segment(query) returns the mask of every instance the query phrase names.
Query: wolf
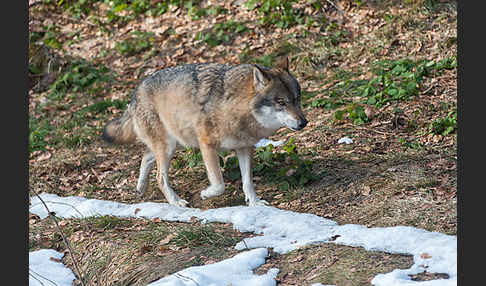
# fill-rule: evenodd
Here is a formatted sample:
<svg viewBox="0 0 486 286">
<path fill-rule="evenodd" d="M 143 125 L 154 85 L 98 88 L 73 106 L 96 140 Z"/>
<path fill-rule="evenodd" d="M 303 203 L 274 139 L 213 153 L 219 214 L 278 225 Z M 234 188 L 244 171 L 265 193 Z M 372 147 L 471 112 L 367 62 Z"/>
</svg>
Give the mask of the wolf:
<svg viewBox="0 0 486 286">
<path fill-rule="evenodd" d="M 245 64 L 233 65 L 214 63 L 185 64 L 160 70 L 145 78 L 133 91 L 132 98 L 126 110 L 121 117 L 108 121 L 103 130 L 103 139 L 110 143 L 125 144 L 134 142 L 138 139 L 146 145 L 148 150 L 142 158 L 136 190 L 139 196 L 144 194 L 148 186 L 148 177 L 155 163 L 157 164 L 157 183 L 169 204 L 183 207 L 188 205 L 187 201 L 179 197 L 171 187 L 168 177 L 168 171 L 171 159 L 177 146 L 200 148 L 210 185 L 200 193 L 202 200 L 223 194 L 225 187 L 218 155 L 218 150 L 236 150 L 246 203 L 250 206 L 267 205 L 266 201 L 259 198 L 255 192 L 252 177 L 252 163 L 253 145 L 263 138 L 270 136 L 283 126 L 295 131 L 305 128 L 308 122 L 301 108 L 301 88 L 297 80 L 289 71 L 288 58 L 284 56 L 276 60 L 276 64 L 269 68 L 256 64 Z"/>
</svg>

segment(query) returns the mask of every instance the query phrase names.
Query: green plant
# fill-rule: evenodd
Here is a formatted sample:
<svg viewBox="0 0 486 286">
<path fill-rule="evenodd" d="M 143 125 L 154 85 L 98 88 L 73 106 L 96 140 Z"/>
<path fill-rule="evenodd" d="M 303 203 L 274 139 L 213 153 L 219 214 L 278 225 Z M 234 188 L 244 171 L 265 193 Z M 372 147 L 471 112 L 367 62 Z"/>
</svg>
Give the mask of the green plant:
<svg viewBox="0 0 486 286">
<path fill-rule="evenodd" d="M 422 80 L 423 72 L 418 71 L 414 62 L 408 59 L 404 59 L 397 61 L 382 61 L 375 63 L 374 72 L 377 76 L 359 87 L 359 95 L 366 98 L 366 104 L 381 106 L 390 101 L 397 100 L 403 100 L 418 94 L 418 83 Z"/>
<path fill-rule="evenodd" d="M 130 222 L 118 217 L 114 216 L 106 215 L 108 216 L 97 216 L 89 217 L 85 218 L 87 224 L 96 229 L 101 229 L 105 231 L 111 229 L 118 228 L 116 227 L 126 226 L 130 224 Z"/>
<path fill-rule="evenodd" d="M 233 181 L 241 177 L 241 175 L 239 167 L 239 162 L 237 156 L 233 155 L 234 156 L 228 156 L 229 152 L 223 152 L 221 156 L 222 157 L 226 158 L 226 160 L 219 160 L 223 163 L 222 165 L 224 170 L 224 174 L 229 180 Z"/>
<path fill-rule="evenodd" d="M 370 80 L 364 82 L 358 89 L 358 95 L 366 98 L 364 103 L 380 107 L 390 101 L 403 100 L 408 99 L 409 97 L 418 95 L 419 88 L 424 77 L 428 76 L 434 72 L 439 72 L 445 69 L 456 68 L 456 59 L 455 58 L 447 58 L 439 61 L 425 60 L 415 62 L 407 58 L 396 60 L 385 60 L 376 62 L 373 67 L 373 72 L 376 76 Z"/>
<path fill-rule="evenodd" d="M 84 107 L 72 113 L 71 118 L 65 121 L 61 126 L 62 130 L 66 131 L 62 136 L 59 129 L 56 136 L 60 137 L 59 142 L 70 148 L 74 148 L 86 144 L 88 144 L 98 135 L 95 133 L 101 131 L 101 129 L 87 124 L 91 119 L 98 117 L 107 111 L 111 107 L 122 109 L 127 103 L 127 101 L 117 100 L 103 100 Z"/>
<path fill-rule="evenodd" d="M 197 166 L 201 166 L 204 165 L 202 154 L 199 150 L 192 148 L 187 148 L 185 153 L 184 156 L 184 161 L 187 162 L 188 166 L 191 168 L 193 168 Z"/>
<path fill-rule="evenodd" d="M 115 48 L 121 55 L 128 56 L 132 56 L 141 52 L 151 49 L 153 45 L 154 39 L 155 41 L 154 35 L 156 35 L 152 32 L 133 31 L 130 37 L 122 41 L 115 43 Z"/>
<path fill-rule="evenodd" d="M 62 8 L 70 13 L 78 20 L 81 16 L 85 16 L 89 15 L 93 7 L 92 7 L 94 3 L 99 2 L 95 0 L 48 0 L 44 2 L 46 2 L 50 3 L 51 2 L 56 2 L 57 6 Z"/>
<path fill-rule="evenodd" d="M 213 226 L 209 225 L 202 225 L 200 226 L 187 226 L 182 228 L 178 230 L 175 237 L 170 241 L 181 247 L 197 247 L 207 245 L 223 247 L 231 246 L 234 241 L 233 238 L 225 236 L 221 233 L 216 232 Z"/>
<path fill-rule="evenodd" d="M 60 126 L 67 131 L 70 130 L 74 130 L 81 127 L 87 128 L 86 121 L 94 117 L 96 117 L 107 111 L 110 107 L 114 107 L 118 109 L 122 109 L 127 103 L 127 101 L 117 100 L 104 100 L 92 104 L 82 108 L 72 113 L 70 120 L 64 121 L 66 122 Z"/>
<path fill-rule="evenodd" d="M 442 1 L 436 0 L 423 0 L 421 1 L 424 8 L 431 11 L 435 9 L 439 4 Z"/>
<path fill-rule="evenodd" d="M 255 63 L 268 67 L 271 67 L 276 57 L 272 54 L 268 54 L 270 55 L 264 55 L 255 59 L 254 60 Z"/>
<path fill-rule="evenodd" d="M 457 126 L 457 111 L 453 110 L 448 113 L 446 117 L 440 118 L 437 119 L 430 123 L 429 128 L 429 132 L 436 135 L 441 135 L 445 136 L 452 133 L 456 130 Z"/>
<path fill-rule="evenodd" d="M 147 224 L 147 227 L 137 232 L 134 238 L 134 244 L 141 246 L 156 246 L 162 239 L 166 239 L 169 234 L 170 237 L 170 233 L 165 223 L 157 223 L 150 220 L 146 220 Z M 156 247 L 152 247 L 151 251 L 152 250 Z"/>
<path fill-rule="evenodd" d="M 193 4 L 192 3 L 189 9 L 188 7 L 188 14 L 191 18 L 193 20 L 197 20 L 203 17 L 210 16 L 216 16 L 220 14 L 223 14 L 227 12 L 227 9 L 223 7 L 218 5 L 214 6 L 210 5 L 205 8 L 198 7 Z"/>
<path fill-rule="evenodd" d="M 318 42 L 318 44 L 319 44 L 325 47 L 331 47 L 336 46 L 340 43 L 346 41 L 348 36 L 350 33 L 341 26 L 333 22 L 329 22 L 324 30 L 326 33 L 322 36 Z"/>
<path fill-rule="evenodd" d="M 362 124 L 370 121 L 365 111 L 364 105 L 373 105 L 380 107 L 390 102 L 405 100 L 413 96 L 417 96 L 424 78 L 440 74 L 443 70 L 456 68 L 457 64 L 455 57 L 449 57 L 438 61 L 428 60 L 422 60 L 416 61 L 406 58 L 395 60 L 384 60 L 373 63 L 372 70 L 373 76 L 369 79 L 352 80 L 358 73 L 339 70 L 332 79 L 339 81 L 327 89 L 328 97 L 324 98 L 312 99 L 316 94 L 307 94 L 304 92 L 305 97 L 304 104 L 319 108 L 332 109 L 336 109 L 345 105 L 345 109 L 335 110 L 333 120 L 343 120 L 347 119 L 351 121 L 355 124 Z M 441 126 L 448 123 L 441 122 L 433 123 L 435 127 L 430 127 L 434 130 L 441 130 Z M 353 98 L 359 97 L 363 98 L 358 103 L 346 98 Z M 442 132 L 449 132 L 450 128 L 445 128 Z M 413 129 L 413 121 L 409 127 Z"/>
<path fill-rule="evenodd" d="M 225 11 L 224 8 L 217 6 L 210 6 L 204 9 L 200 7 L 200 0 L 193 1 L 193 0 L 188 1 L 178 0 L 159 1 L 143 0 L 115 0 L 113 1 L 105 0 L 105 2 L 112 3 L 111 8 L 106 12 L 107 23 L 130 20 L 134 19 L 137 15 L 145 14 L 151 16 L 159 16 L 169 11 L 169 5 L 172 5 L 186 11 L 193 20 L 199 19 L 201 17 L 209 15 L 214 15 Z M 122 11 L 126 13 L 121 16 Z"/>
<path fill-rule="evenodd" d="M 46 137 L 52 129 L 48 121 L 47 120 L 39 121 L 36 119 L 31 117 L 29 120 L 29 152 L 40 150 L 44 150 L 47 145 Z"/>
<path fill-rule="evenodd" d="M 228 20 L 230 21 L 220 23 L 216 23 L 208 32 L 204 33 L 200 31 L 196 33 L 195 40 L 202 40 L 208 44 L 212 47 L 222 44 L 227 44 L 231 43 L 234 38 L 236 34 L 242 33 L 247 30 L 247 27 L 243 24 L 232 20 Z"/>
<path fill-rule="evenodd" d="M 78 60 L 70 64 L 67 68 L 50 87 L 50 96 L 56 98 L 63 95 L 67 91 L 77 92 L 82 91 L 97 85 L 99 86 L 93 90 L 95 92 L 101 89 L 101 83 L 107 82 L 112 78 L 109 74 L 109 69 L 105 66 L 101 64 L 99 65 L 93 65 L 83 60 Z"/>
<path fill-rule="evenodd" d="M 415 138 L 411 140 L 407 140 L 406 138 L 398 138 L 398 142 L 404 146 L 405 147 L 409 149 L 420 150 L 424 145 L 421 143 L 416 139 Z"/>
<path fill-rule="evenodd" d="M 48 145 L 55 147 L 61 144 L 68 148 L 73 148 L 84 144 L 88 144 L 97 137 L 97 132 L 101 131 L 100 127 L 93 126 L 88 123 L 107 112 L 110 107 L 121 109 L 127 104 L 127 101 L 117 100 L 103 100 L 84 107 L 69 114 L 68 116 L 54 120 L 42 119 L 42 120 L 31 117 L 29 120 L 29 151 L 45 150 Z"/>
<path fill-rule="evenodd" d="M 317 174 L 312 171 L 313 161 L 302 159 L 298 152 L 293 137 L 283 147 L 283 152 L 278 152 L 272 144 L 262 147 L 256 148 L 253 160 L 253 174 L 264 177 L 270 181 L 274 181 L 279 183 L 278 187 L 282 190 L 288 190 L 299 186 L 303 186 L 322 177 L 324 172 Z M 223 153 L 222 157 L 226 157 L 223 162 L 224 174 L 229 180 L 235 180 L 241 177 L 237 156 L 235 155 L 230 156 Z"/>
<path fill-rule="evenodd" d="M 162 14 L 168 11 L 168 2 L 164 1 L 161 3 L 152 4 L 152 1 L 148 0 L 132 0 L 134 1 L 123 0 L 105 1 L 107 2 L 111 2 L 112 4 L 110 9 L 106 13 L 107 23 L 109 23 L 121 21 L 134 19 L 138 15 L 149 12 L 153 16 L 157 16 Z M 126 16 L 120 16 L 122 11 L 129 12 L 124 14 Z"/>
<path fill-rule="evenodd" d="M 304 23 L 305 19 L 303 11 L 299 9 L 294 9 L 292 5 L 298 1 L 294 0 L 265 0 L 261 1 L 257 0 L 248 0 L 244 5 L 250 10 L 256 9 L 259 13 L 260 19 L 260 23 L 263 25 L 275 25 L 280 28 L 287 28 L 295 25 Z"/>
<path fill-rule="evenodd" d="M 322 98 L 318 99 L 315 99 L 310 102 L 310 105 L 313 107 L 321 107 L 327 109 L 335 109 L 345 104 L 346 104 L 347 100 L 331 98 Z"/>
<path fill-rule="evenodd" d="M 243 62 L 254 63 L 262 65 L 266 67 L 271 67 L 275 59 L 282 55 L 289 55 L 296 52 L 300 51 L 300 48 L 286 40 L 282 40 L 276 48 L 270 53 L 266 54 L 262 56 L 255 57 L 251 57 L 249 45 L 245 47 L 245 48 L 239 56 L 240 61 Z M 289 61 L 292 61 L 292 58 L 289 58 Z"/>
<path fill-rule="evenodd" d="M 347 118 L 357 125 L 369 122 L 369 119 L 365 112 L 364 107 L 361 105 L 356 103 L 352 103 L 347 105 L 345 109 L 341 110 L 337 110 L 334 114 L 334 119 L 338 120 L 342 120 L 345 118 Z"/>
<path fill-rule="evenodd" d="M 312 171 L 313 161 L 302 159 L 297 150 L 292 137 L 283 147 L 284 152 L 275 152 L 273 145 L 270 145 L 256 149 L 256 158 L 253 170 L 255 174 L 267 177 L 275 181 L 279 182 L 278 189 L 285 191 L 299 186 L 303 186 L 322 177 L 325 172 L 315 173 Z"/>
<path fill-rule="evenodd" d="M 83 108 L 79 111 L 78 112 L 83 115 L 87 113 L 100 113 L 104 112 L 110 107 L 114 107 L 117 109 L 122 109 L 128 104 L 128 100 L 113 100 L 107 99 L 109 100 L 104 100 L 94 103 Z"/>
<path fill-rule="evenodd" d="M 31 43 L 36 42 L 42 40 L 43 44 L 51 48 L 56 49 L 62 49 L 62 44 L 59 40 L 59 27 L 52 25 L 54 24 L 50 24 L 46 26 L 44 26 L 44 31 L 42 32 L 33 32 L 29 34 L 29 39 Z"/>
<path fill-rule="evenodd" d="M 72 133 L 67 133 L 63 136 L 62 141 L 64 145 L 68 148 L 75 148 L 84 145 L 89 144 L 93 139 L 94 134 L 95 136 L 93 129 L 88 127 L 81 127 L 76 130 Z"/>
</svg>

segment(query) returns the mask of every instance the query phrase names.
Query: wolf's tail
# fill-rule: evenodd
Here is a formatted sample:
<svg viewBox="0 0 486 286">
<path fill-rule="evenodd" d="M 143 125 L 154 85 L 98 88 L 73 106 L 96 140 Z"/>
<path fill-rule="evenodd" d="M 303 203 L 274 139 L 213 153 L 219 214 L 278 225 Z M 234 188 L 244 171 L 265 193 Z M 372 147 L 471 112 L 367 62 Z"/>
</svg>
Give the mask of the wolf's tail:
<svg viewBox="0 0 486 286">
<path fill-rule="evenodd" d="M 134 131 L 133 122 L 133 108 L 131 103 L 127 109 L 121 117 L 112 120 L 106 124 L 103 130 L 103 139 L 109 143 L 122 144 L 133 143 L 136 139 L 136 135 Z"/>
</svg>

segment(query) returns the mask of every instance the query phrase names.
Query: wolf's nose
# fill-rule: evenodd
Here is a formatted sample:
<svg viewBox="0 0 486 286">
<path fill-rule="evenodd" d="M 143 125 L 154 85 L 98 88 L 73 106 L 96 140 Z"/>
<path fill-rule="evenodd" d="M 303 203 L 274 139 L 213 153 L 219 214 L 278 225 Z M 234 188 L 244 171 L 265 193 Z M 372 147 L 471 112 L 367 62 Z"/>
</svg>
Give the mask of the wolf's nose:
<svg viewBox="0 0 486 286">
<path fill-rule="evenodd" d="M 298 125 L 299 130 L 302 129 L 307 125 L 308 122 L 305 118 L 304 120 L 300 122 L 299 127 Z"/>
</svg>

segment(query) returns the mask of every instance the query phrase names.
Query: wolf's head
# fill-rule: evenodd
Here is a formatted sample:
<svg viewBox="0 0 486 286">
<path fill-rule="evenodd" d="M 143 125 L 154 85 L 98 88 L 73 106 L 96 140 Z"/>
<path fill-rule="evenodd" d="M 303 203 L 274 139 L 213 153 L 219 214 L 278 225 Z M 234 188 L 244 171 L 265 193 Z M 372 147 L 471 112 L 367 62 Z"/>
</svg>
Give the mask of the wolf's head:
<svg viewBox="0 0 486 286">
<path fill-rule="evenodd" d="M 269 69 L 255 64 L 253 71 L 253 82 L 256 95 L 253 101 L 253 108 L 252 112 L 257 121 L 266 128 L 275 130 L 285 126 L 293 130 L 300 130 L 306 126 L 308 122 L 303 113 L 301 107 L 301 91 L 300 86 L 296 79 L 290 73 L 288 69 L 288 61 L 287 57 L 282 57 L 277 60 L 277 64 L 273 68 Z"/>
</svg>

